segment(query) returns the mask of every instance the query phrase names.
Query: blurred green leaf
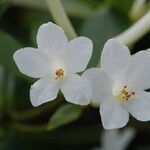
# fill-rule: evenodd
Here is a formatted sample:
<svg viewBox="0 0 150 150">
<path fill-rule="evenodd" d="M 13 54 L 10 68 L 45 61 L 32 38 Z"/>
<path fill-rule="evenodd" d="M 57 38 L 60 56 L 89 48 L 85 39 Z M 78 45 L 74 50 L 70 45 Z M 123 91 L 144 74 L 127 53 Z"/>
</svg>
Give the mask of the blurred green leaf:
<svg viewBox="0 0 150 150">
<path fill-rule="evenodd" d="M 86 2 L 80 1 L 82 0 L 62 0 L 63 5 L 66 12 L 69 16 L 73 16 L 81 18 L 85 18 L 92 14 L 95 10 L 93 8 L 93 4 L 92 6 L 90 2 L 90 4 L 88 3 L 87 2 L 87 0 L 86 1 Z"/>
<path fill-rule="evenodd" d="M 102 2 L 101 0 L 78 0 L 78 1 L 82 2 L 87 5 L 88 5 L 93 8 L 95 8 L 99 7 Z M 76 1 L 77 1 L 77 0 L 76 0 Z"/>
<path fill-rule="evenodd" d="M 52 21 L 51 17 L 49 13 L 50 12 L 43 11 L 39 11 L 27 10 L 26 12 L 25 10 L 25 14 L 22 18 L 21 22 L 25 29 L 27 29 L 29 32 L 30 37 L 28 43 L 30 45 L 34 47 L 37 47 L 37 43 L 36 39 L 38 28 L 39 28 L 41 24 L 51 21 Z"/>
<path fill-rule="evenodd" d="M 57 128 L 61 126 L 72 122 L 79 118 L 80 114 L 81 116 L 82 108 L 81 110 L 80 106 L 75 105 L 71 104 L 67 104 L 65 105 L 64 105 L 57 110 L 56 112 L 51 118 L 48 125 L 48 129 L 51 130 Z"/>
<path fill-rule="evenodd" d="M 135 0 L 106 0 L 107 4 L 113 8 L 118 9 L 118 10 L 128 14 L 130 9 L 131 8 L 134 1 Z"/>
<path fill-rule="evenodd" d="M 11 72 L 17 73 L 18 71 L 13 60 L 13 53 L 18 49 L 22 47 L 22 45 L 18 42 L 11 36 L 5 32 L 0 30 L 0 64 L 7 69 L 13 71 Z"/>
<path fill-rule="evenodd" d="M 85 3 L 84 3 L 79 0 L 62 0 L 62 2 L 66 11 L 69 16 L 73 16 L 81 18 L 88 17 L 93 11 L 93 10 L 90 6 Z M 43 0 L 9 0 L 13 5 L 17 6 L 21 6 L 31 8 L 43 10 L 48 10 L 48 8 Z"/>
<path fill-rule="evenodd" d="M 99 143 L 99 137 L 101 129 L 100 130 L 99 125 L 95 125 L 91 126 L 81 126 L 79 127 L 77 126 L 73 128 L 66 128 L 50 131 L 52 132 L 42 132 L 38 133 L 20 132 L 12 132 L 8 134 L 7 138 L 4 138 L 6 139 L 0 141 L 0 150 L 47 150 L 61 150 L 59 149 L 66 150 L 91 150 L 93 146 L 94 148 L 95 146 L 95 142 Z"/>
<path fill-rule="evenodd" d="M 96 12 L 95 15 L 93 15 L 86 20 L 81 29 L 81 35 L 84 35 L 92 39 L 94 47 L 94 50 L 92 58 L 89 64 L 89 67 L 92 67 L 97 65 L 100 58 L 100 54 L 102 50 L 104 44 L 108 39 L 113 37 L 120 33 L 127 28 L 130 24 L 130 23 L 129 19 L 124 16 L 123 14 L 113 11 L 110 9 L 106 7 L 107 8 L 103 8 Z"/>
<path fill-rule="evenodd" d="M 8 0 L 1 0 L 0 3 L 0 18 L 1 18 L 4 12 L 5 12 L 9 5 Z"/>
</svg>

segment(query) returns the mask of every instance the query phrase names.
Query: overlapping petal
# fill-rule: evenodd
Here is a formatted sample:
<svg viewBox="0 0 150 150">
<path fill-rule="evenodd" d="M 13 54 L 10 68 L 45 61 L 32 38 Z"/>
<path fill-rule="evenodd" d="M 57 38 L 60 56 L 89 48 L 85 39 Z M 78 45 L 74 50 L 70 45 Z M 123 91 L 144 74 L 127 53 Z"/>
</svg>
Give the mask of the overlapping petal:
<svg viewBox="0 0 150 150">
<path fill-rule="evenodd" d="M 79 75 L 75 74 L 71 75 L 67 77 L 64 80 L 62 84 L 61 90 L 64 95 L 65 99 L 69 102 L 76 104 L 85 105 L 89 104 L 91 95 L 91 89 L 89 83 L 82 79 Z"/>
<path fill-rule="evenodd" d="M 68 71 L 69 72 L 73 73 L 80 72 L 86 69 L 87 66 L 92 54 L 93 45 L 91 40 L 85 37 L 79 37 L 74 39 L 70 41 L 69 40 L 68 46 L 67 44 L 66 48 L 62 54 L 62 61 L 64 62 L 65 66 Z"/>
<path fill-rule="evenodd" d="M 30 100 L 33 106 L 35 106 L 35 107 L 47 102 L 50 101 L 54 100 L 57 96 L 58 92 L 60 88 L 60 87 L 57 81 L 53 79 L 47 78 L 43 78 L 39 80 L 32 85 L 30 91 Z"/>
<path fill-rule="evenodd" d="M 121 104 L 115 101 L 115 99 L 111 98 L 109 98 L 103 102 L 102 103 L 100 106 L 100 111 L 102 123 L 104 128 L 107 129 L 113 129 L 120 128 L 126 125 L 129 119 L 129 115 L 127 111 L 123 108 Z"/>
<path fill-rule="evenodd" d="M 126 46 L 119 42 L 113 39 L 109 39 L 104 46 L 101 56 L 101 65 L 102 69 L 104 69 L 111 77 L 114 81 L 121 80 L 122 76 L 123 76 L 127 66 L 130 61 L 131 57 L 129 49 Z"/>
<path fill-rule="evenodd" d="M 64 48 L 68 42 L 67 38 L 64 32 L 60 27 L 55 24 L 51 23 L 53 22 L 49 22 L 47 23 L 46 23 L 40 26 L 38 30 L 37 36 L 37 40 L 38 48 L 43 51 L 51 58 L 55 57 L 56 54 L 64 50 Z"/>
<path fill-rule="evenodd" d="M 87 79 L 90 83 L 92 88 L 92 100 L 96 102 L 97 104 L 101 101 L 107 98 L 107 97 L 111 97 L 112 95 L 112 82 L 110 78 L 109 77 L 106 72 L 105 72 L 101 69 L 96 68 L 93 68 L 89 69 L 83 73 L 82 77 Z"/>
<path fill-rule="evenodd" d="M 132 56 L 131 63 L 130 62 L 128 70 L 126 74 L 126 80 L 128 81 L 126 81 L 129 86 L 135 90 L 144 90 L 150 88 L 150 52 L 145 51 L 141 51 L 137 53 Z"/>
<path fill-rule="evenodd" d="M 150 93 L 148 92 L 142 91 L 138 92 L 138 90 L 135 95 L 135 98 L 128 101 L 124 104 L 125 107 L 132 115 L 134 117 L 138 120 L 143 121 L 149 121 L 150 119 Z"/>
<path fill-rule="evenodd" d="M 33 48 L 23 48 L 19 50 L 14 53 L 13 57 L 17 66 L 22 73 L 32 77 L 34 77 L 38 78 L 46 75 L 49 71 L 49 67 L 50 67 L 49 63 L 50 63 L 48 58 L 45 54 L 38 50 Z"/>
</svg>

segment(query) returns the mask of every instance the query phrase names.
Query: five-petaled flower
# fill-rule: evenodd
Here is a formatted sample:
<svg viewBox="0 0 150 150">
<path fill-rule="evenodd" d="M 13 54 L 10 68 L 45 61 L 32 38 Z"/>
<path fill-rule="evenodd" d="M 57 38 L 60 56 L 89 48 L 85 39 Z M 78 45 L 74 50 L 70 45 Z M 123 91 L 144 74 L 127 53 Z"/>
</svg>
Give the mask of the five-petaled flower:
<svg viewBox="0 0 150 150">
<path fill-rule="evenodd" d="M 48 101 L 54 100 L 57 96 L 60 88 L 64 95 L 65 99 L 69 102 L 82 105 L 85 105 L 89 103 L 90 94 L 91 92 L 90 87 L 87 82 L 82 79 L 77 73 L 85 70 L 92 54 L 93 45 L 91 40 L 85 37 L 79 37 L 72 40 L 68 42 L 67 38 L 62 29 L 53 23 L 49 22 L 40 26 L 37 35 L 37 39 L 38 49 L 32 48 L 26 47 L 28 48 L 23 48 L 19 50 L 14 53 L 14 58 L 15 62 L 19 69 L 22 73 L 35 78 L 40 78 L 36 83 L 31 86 L 30 93 L 30 99 L 33 106 L 37 106 L 42 104 Z"/>
<path fill-rule="evenodd" d="M 126 46 L 119 42 L 113 39 L 109 39 L 106 43 L 102 52 L 101 57 L 101 69 L 97 68 L 92 68 L 83 73 L 83 77 L 91 82 L 92 87 L 93 91 L 93 99 L 100 102 L 100 113 L 103 125 L 105 129 L 109 129 L 120 128 L 126 125 L 129 119 L 129 113 L 138 120 L 142 121 L 146 121 L 150 120 L 150 93 L 143 90 L 150 89 L 150 56 L 149 52 L 145 51 L 141 51 L 131 56 L 129 50 Z"/>
</svg>

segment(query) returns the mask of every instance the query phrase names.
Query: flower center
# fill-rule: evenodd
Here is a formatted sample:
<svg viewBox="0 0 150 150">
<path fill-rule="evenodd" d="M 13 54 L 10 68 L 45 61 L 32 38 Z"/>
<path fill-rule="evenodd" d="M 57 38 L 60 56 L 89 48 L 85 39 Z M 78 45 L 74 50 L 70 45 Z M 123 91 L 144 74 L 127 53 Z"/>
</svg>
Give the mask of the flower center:
<svg viewBox="0 0 150 150">
<path fill-rule="evenodd" d="M 64 70 L 60 68 L 56 70 L 55 75 L 55 79 L 60 79 L 64 77 Z"/>
<path fill-rule="evenodd" d="M 125 85 L 121 91 L 119 95 L 116 96 L 117 99 L 123 101 L 127 101 L 132 98 L 135 94 L 135 92 L 128 89 L 129 88 Z"/>
</svg>

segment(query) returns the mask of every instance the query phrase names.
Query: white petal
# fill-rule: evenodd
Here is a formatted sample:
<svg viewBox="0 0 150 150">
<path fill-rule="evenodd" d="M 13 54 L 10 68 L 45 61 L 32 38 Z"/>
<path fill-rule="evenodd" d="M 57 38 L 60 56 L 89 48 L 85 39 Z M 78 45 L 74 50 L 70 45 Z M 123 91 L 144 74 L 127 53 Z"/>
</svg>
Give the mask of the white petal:
<svg viewBox="0 0 150 150">
<path fill-rule="evenodd" d="M 65 68 L 70 72 L 73 73 L 80 72 L 86 69 L 87 66 L 92 54 L 93 46 L 92 41 L 89 39 L 85 37 L 79 37 L 77 38 L 76 38 L 70 41 L 67 46 L 65 51 L 64 52 L 62 58 L 65 64 Z"/>
<path fill-rule="evenodd" d="M 119 150 L 123 150 L 127 149 L 128 146 L 134 137 L 135 135 L 135 130 L 131 128 L 127 128 L 123 130 L 118 137 L 118 144 L 119 142 L 118 148 Z"/>
<path fill-rule="evenodd" d="M 36 77 L 38 78 L 43 76 L 47 74 L 49 70 L 49 60 L 47 56 L 45 54 L 38 50 L 33 48 L 23 48 L 19 50 L 18 50 L 14 53 L 13 58 L 17 66 L 22 73 L 32 77 Z"/>
<path fill-rule="evenodd" d="M 123 108 L 121 104 L 117 102 L 113 99 L 108 99 L 103 102 L 102 103 L 100 106 L 100 111 L 102 123 L 104 128 L 107 129 L 114 129 L 124 127 L 127 123 L 129 119 L 129 115 L 127 111 Z"/>
<path fill-rule="evenodd" d="M 64 95 L 65 99 L 69 102 L 76 104 L 85 105 L 89 104 L 91 96 L 91 90 L 90 86 L 86 80 L 83 80 L 79 75 L 75 74 L 74 74 L 72 75 L 71 75 L 67 77 L 64 80 L 62 84 L 61 90 Z"/>
<path fill-rule="evenodd" d="M 103 150 L 125 150 L 128 146 L 135 135 L 135 131 L 131 128 L 126 128 L 128 129 L 123 129 L 125 130 L 121 131 L 117 129 L 111 130 L 104 130 L 104 132 L 102 132 L 101 139 L 101 143 Z"/>
<path fill-rule="evenodd" d="M 146 49 L 147 52 L 149 53 L 150 52 L 150 48 Z"/>
<path fill-rule="evenodd" d="M 92 98 L 94 103 L 99 104 L 101 103 L 99 102 L 106 98 L 111 96 L 112 94 L 112 85 L 111 80 L 107 74 L 102 70 L 97 68 L 92 68 L 90 69 L 89 69 L 83 73 L 82 77 L 87 79 L 90 83 L 92 87 Z"/>
<path fill-rule="evenodd" d="M 104 130 L 102 134 L 101 135 L 101 141 L 103 150 L 121 150 L 123 149 L 118 149 L 119 142 L 118 141 L 120 137 L 117 136 L 119 136 L 118 133 L 119 135 L 119 130 L 115 129 L 111 130 Z"/>
<path fill-rule="evenodd" d="M 39 80 L 31 86 L 30 93 L 30 99 L 33 106 L 35 106 L 35 107 L 47 102 L 54 100 L 57 96 L 59 89 L 59 85 L 57 81 L 56 80 L 47 78 L 44 78 Z"/>
<path fill-rule="evenodd" d="M 131 62 L 129 66 L 128 71 L 126 75 L 127 81 L 126 81 L 128 85 L 129 86 L 135 90 L 144 90 L 150 88 L 150 53 L 149 53 L 146 51 L 141 51 L 132 56 Z"/>
<path fill-rule="evenodd" d="M 145 92 L 143 91 L 141 92 L 135 92 L 135 98 L 133 99 L 131 99 L 124 104 L 126 109 L 131 113 L 133 117 L 134 117 L 138 120 L 143 121 L 149 121 L 150 119 L 150 94 L 149 92 Z"/>
<path fill-rule="evenodd" d="M 104 46 L 101 56 L 101 66 L 108 74 L 109 75 L 113 78 L 112 79 L 116 81 L 117 80 L 121 79 L 124 74 L 124 73 L 126 70 L 126 68 L 131 58 L 129 49 L 126 46 L 119 42 L 113 39 L 109 39 L 111 40 L 108 40 Z"/>
<path fill-rule="evenodd" d="M 51 22 L 47 22 L 49 23 L 46 23 L 40 26 L 38 30 L 37 36 L 37 40 L 38 48 L 46 53 L 50 58 L 54 56 L 57 53 L 63 50 L 68 41 L 66 36 L 64 32 L 60 27 L 55 24 Z"/>
</svg>

